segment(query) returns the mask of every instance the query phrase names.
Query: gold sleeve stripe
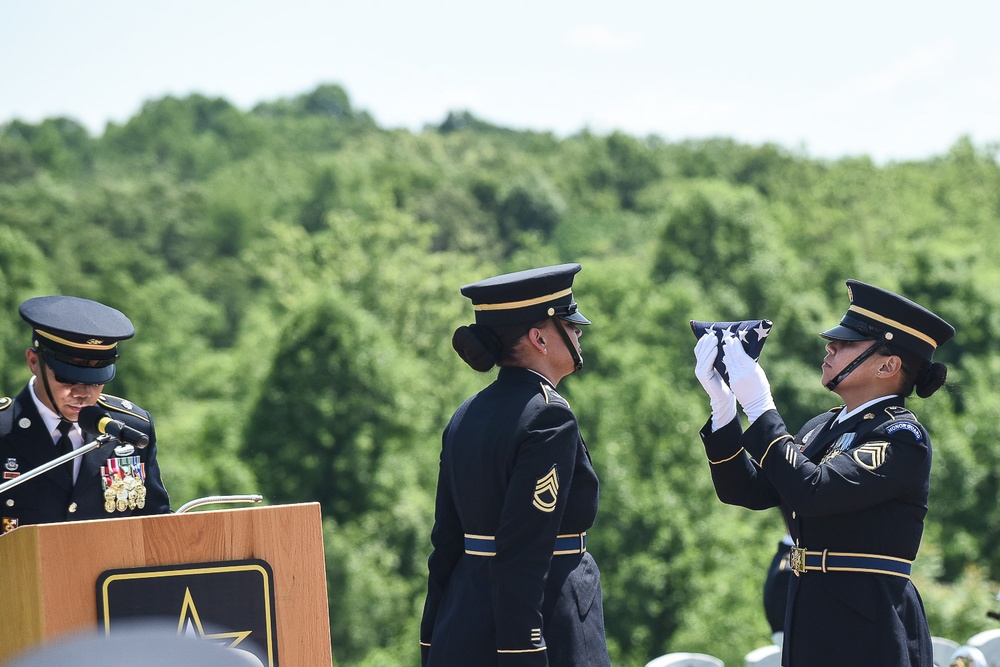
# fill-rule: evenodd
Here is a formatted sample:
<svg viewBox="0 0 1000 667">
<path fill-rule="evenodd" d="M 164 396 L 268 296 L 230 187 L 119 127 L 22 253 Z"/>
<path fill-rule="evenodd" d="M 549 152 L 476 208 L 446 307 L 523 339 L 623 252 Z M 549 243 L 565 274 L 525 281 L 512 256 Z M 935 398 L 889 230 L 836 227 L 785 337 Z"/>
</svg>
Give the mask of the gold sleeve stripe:
<svg viewBox="0 0 1000 667">
<path fill-rule="evenodd" d="M 793 436 L 787 434 L 777 438 L 770 443 L 769 444 L 761 458 L 759 465 L 763 468 L 764 461 L 770 450 L 773 445 L 780 441 L 787 439 L 792 440 Z"/>
<path fill-rule="evenodd" d="M 729 457 L 718 461 L 713 461 L 709 458 L 709 463 L 712 465 L 718 465 L 732 460 L 745 451 L 742 447 L 738 451 Z"/>
<path fill-rule="evenodd" d="M 534 653 L 538 652 L 545 651 L 547 647 L 539 647 L 541 648 L 523 649 L 519 650 L 507 649 L 498 649 L 497 653 L 504 654 L 519 654 Z"/>
</svg>

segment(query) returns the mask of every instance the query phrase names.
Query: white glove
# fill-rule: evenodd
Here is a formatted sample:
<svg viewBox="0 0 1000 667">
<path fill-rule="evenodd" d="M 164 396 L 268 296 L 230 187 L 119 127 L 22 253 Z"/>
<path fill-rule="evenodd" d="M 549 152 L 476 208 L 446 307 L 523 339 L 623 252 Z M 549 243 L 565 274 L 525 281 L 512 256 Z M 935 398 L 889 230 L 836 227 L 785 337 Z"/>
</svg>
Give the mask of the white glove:
<svg viewBox="0 0 1000 667">
<path fill-rule="evenodd" d="M 712 411 L 712 431 L 716 431 L 734 419 L 737 414 L 736 398 L 714 366 L 718 351 L 717 339 L 713 333 L 707 333 L 699 339 L 694 349 L 696 358 L 695 374 L 710 398 Z"/>
<path fill-rule="evenodd" d="M 768 380 L 763 370 L 756 361 L 747 354 L 737 337 L 728 337 L 723 343 L 724 362 L 729 378 L 731 388 L 751 423 L 766 411 L 775 408 Z"/>
</svg>

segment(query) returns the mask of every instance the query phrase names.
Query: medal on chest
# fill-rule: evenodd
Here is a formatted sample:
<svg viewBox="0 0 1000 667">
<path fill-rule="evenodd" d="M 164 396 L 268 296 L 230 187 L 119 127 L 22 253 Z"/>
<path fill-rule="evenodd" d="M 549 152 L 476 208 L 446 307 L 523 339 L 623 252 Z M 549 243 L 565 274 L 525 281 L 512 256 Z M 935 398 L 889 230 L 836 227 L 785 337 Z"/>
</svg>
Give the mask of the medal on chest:
<svg viewBox="0 0 1000 667">
<path fill-rule="evenodd" d="M 144 464 L 138 456 L 108 458 L 106 465 L 101 467 L 101 476 L 105 510 L 109 513 L 131 509 L 144 509 L 146 496 Z"/>
<path fill-rule="evenodd" d="M 843 434 L 837 438 L 823 457 L 820 464 L 826 463 L 827 462 L 848 449 L 851 445 L 856 436 L 856 434 L 852 432 Z"/>
</svg>

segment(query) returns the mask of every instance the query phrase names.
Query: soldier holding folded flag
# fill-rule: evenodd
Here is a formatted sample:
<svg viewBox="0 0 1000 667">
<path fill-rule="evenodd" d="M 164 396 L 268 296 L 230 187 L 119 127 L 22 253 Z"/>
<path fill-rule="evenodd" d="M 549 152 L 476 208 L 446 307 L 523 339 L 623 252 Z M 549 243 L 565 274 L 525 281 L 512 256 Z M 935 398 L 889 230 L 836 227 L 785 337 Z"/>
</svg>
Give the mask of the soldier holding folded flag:
<svg viewBox="0 0 1000 667">
<path fill-rule="evenodd" d="M 0 532 L 8 532 L 21 525 L 169 513 L 169 498 L 160 477 L 153 420 L 148 412 L 128 400 L 102 393 L 105 384 L 115 377 L 119 342 L 131 338 L 136 333 L 132 324 L 122 312 L 91 300 L 65 296 L 45 296 L 26 300 L 19 308 L 20 315 L 32 328 L 31 346 L 26 350 L 27 365 L 33 376 L 16 398 L 0 397 L 0 462 L 3 466 L 3 481 L 13 480 L 97 438 L 97 425 L 87 425 L 80 415 L 98 408 L 102 423 L 115 422 L 142 438 L 135 443 L 112 438 L 98 448 L 5 490 L 0 496 Z"/>
<path fill-rule="evenodd" d="M 782 665 L 786 667 L 815 667 L 851 665 L 930 667 L 934 664 L 931 637 L 920 597 L 910 578 L 911 563 L 918 552 L 927 505 L 932 447 L 926 430 L 904 403 L 913 391 L 926 398 L 945 383 L 946 366 L 931 359 L 936 348 L 953 337 L 955 328 L 929 310 L 897 294 L 854 280 L 847 281 L 851 304 L 838 325 L 821 334 L 827 341 L 821 382 L 843 400 L 844 405 L 811 419 L 793 436 L 775 408 L 766 374 L 734 336 L 720 343 L 714 335 L 704 335 L 695 346 L 696 375 L 711 398 L 712 416 L 701 432 L 717 494 L 723 502 L 756 510 L 780 506 L 795 544 L 790 553 L 792 576 L 785 620 Z M 751 424 L 744 433 L 735 410 L 738 401 Z M 729 377 L 728 385 L 713 364 L 721 353 Z"/>
</svg>

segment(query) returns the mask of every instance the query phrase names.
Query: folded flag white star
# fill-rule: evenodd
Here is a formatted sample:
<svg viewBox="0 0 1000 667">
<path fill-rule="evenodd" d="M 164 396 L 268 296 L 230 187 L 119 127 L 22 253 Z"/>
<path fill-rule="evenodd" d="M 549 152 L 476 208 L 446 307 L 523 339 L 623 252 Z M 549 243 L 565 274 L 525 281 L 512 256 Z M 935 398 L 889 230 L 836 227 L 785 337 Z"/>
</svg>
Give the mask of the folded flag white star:
<svg viewBox="0 0 1000 667">
<path fill-rule="evenodd" d="M 697 340 L 707 333 L 712 333 L 717 337 L 719 350 L 714 366 L 724 380 L 728 385 L 729 379 L 723 360 L 722 344 L 725 338 L 729 336 L 737 337 L 742 343 L 744 349 L 751 358 L 758 360 L 765 342 L 772 328 L 772 321 L 764 319 L 728 322 L 719 322 L 690 320 L 690 326 Z"/>
</svg>

